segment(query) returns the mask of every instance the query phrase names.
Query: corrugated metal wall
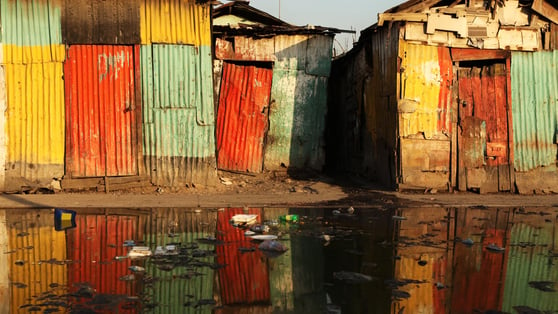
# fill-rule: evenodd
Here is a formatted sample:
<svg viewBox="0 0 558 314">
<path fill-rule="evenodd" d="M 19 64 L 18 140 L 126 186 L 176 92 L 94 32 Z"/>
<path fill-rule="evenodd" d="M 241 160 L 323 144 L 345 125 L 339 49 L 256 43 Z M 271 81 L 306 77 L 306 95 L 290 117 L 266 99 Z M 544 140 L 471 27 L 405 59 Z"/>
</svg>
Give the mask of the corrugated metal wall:
<svg viewBox="0 0 558 314">
<path fill-rule="evenodd" d="M 507 272 L 505 283 L 504 300 L 502 310 L 506 312 L 513 312 L 515 306 L 527 306 L 542 312 L 558 310 L 558 291 L 541 291 L 529 286 L 529 282 L 540 281 L 558 282 L 558 264 L 551 261 L 550 252 L 555 252 L 558 241 L 558 235 L 555 230 L 556 222 L 552 223 L 546 222 L 552 216 L 534 215 L 530 217 L 515 217 L 522 222 L 514 224 L 511 230 L 511 234 Z"/>
<path fill-rule="evenodd" d="M 211 48 L 207 46 L 198 47 L 186 45 L 155 45 L 141 46 L 142 91 L 144 138 L 143 149 L 146 160 L 147 173 L 151 175 L 154 183 L 164 185 L 181 185 L 185 183 L 200 182 L 204 183 L 216 177 L 215 170 L 214 104 L 213 98 Z"/>
<path fill-rule="evenodd" d="M 214 277 L 215 271 L 209 267 L 186 266 L 189 261 L 183 261 L 184 263 L 169 271 L 159 269 L 155 263 L 146 264 L 147 273 L 157 279 L 153 284 L 152 289 L 145 289 L 144 293 L 150 297 L 153 303 L 158 304 L 151 312 L 165 314 L 212 313 L 212 308 L 208 306 L 194 307 L 199 300 L 214 299 Z M 215 237 L 216 232 L 217 212 L 205 210 L 201 213 L 195 213 L 190 210 L 178 209 L 154 209 L 151 217 L 146 222 L 145 228 L 146 232 L 145 239 L 146 244 L 153 248 L 158 245 L 164 246 L 171 243 L 179 243 L 185 246 L 192 244 L 199 244 L 199 250 L 215 250 L 215 245 L 199 243 L 195 240 L 210 237 Z M 197 261 L 211 265 L 216 259 L 210 255 L 206 257 L 196 258 Z M 199 274 L 188 279 L 185 275 L 190 272 Z M 192 302 L 192 306 L 183 305 L 188 301 Z"/>
<path fill-rule="evenodd" d="M 328 36 L 314 36 L 297 35 L 293 36 L 276 36 L 275 41 L 275 51 L 277 59 L 274 66 L 274 70 L 271 97 L 270 118 L 270 128 L 268 134 L 264 164 L 266 169 L 278 169 L 282 165 L 298 168 L 306 168 L 321 170 L 325 162 L 325 118 L 327 111 L 327 86 L 331 63 L 332 38 Z"/>
<path fill-rule="evenodd" d="M 64 12 L 62 20 L 62 31 L 64 43 L 69 44 L 140 44 L 140 5 L 137 0 L 102 1 L 90 0 L 64 0 Z"/>
<path fill-rule="evenodd" d="M 136 119 L 136 111 L 141 109 L 136 104 L 135 85 L 136 67 L 134 46 L 79 45 L 69 47 L 67 61 L 65 65 L 67 145 L 66 150 L 66 174 L 72 177 L 136 175 L 138 173 L 137 158 L 138 151 Z"/>
<path fill-rule="evenodd" d="M 64 56 L 65 50 L 62 44 L 61 27 L 61 1 L 27 0 L 0 0 L 0 19 L 2 22 L 2 30 L 1 39 L 3 51 L 3 63 L 25 63 L 60 62 L 64 61 Z"/>
<path fill-rule="evenodd" d="M 254 247 L 250 239 L 244 235 L 244 230 L 239 228 L 234 227 L 229 223 L 233 215 L 246 213 L 240 208 L 229 208 L 224 212 L 218 213 L 218 223 L 217 228 L 219 232 L 217 238 L 225 243 L 217 247 L 217 263 L 227 265 L 227 266 L 219 270 L 219 279 L 222 303 L 226 305 L 237 304 L 248 304 L 261 303 L 265 304 L 270 302 L 270 287 L 268 266 L 262 252 L 259 250 L 244 253 L 239 250 L 241 247 L 245 248 Z M 262 209 L 249 209 L 248 214 L 257 214 L 261 224 Z"/>
<path fill-rule="evenodd" d="M 540 51 L 538 52 L 512 52 L 512 64 L 511 68 L 513 129 L 515 156 L 514 164 L 516 170 L 522 172 L 532 170 L 536 168 L 555 164 L 557 152 L 556 137 L 558 126 L 557 108 L 558 90 L 558 73 L 556 68 L 558 64 L 558 51 Z"/>
<path fill-rule="evenodd" d="M 404 70 L 401 76 L 401 99 L 410 103 L 405 106 L 399 106 L 400 117 L 400 136 L 404 137 L 422 132 L 428 140 L 442 131 L 451 131 L 449 116 L 451 102 L 450 98 L 453 75 L 452 63 L 448 48 L 424 45 L 410 44 L 401 39 L 399 55 L 401 59 L 401 66 Z"/>
<path fill-rule="evenodd" d="M 134 216 L 76 215 L 76 228 L 67 230 L 67 246 L 58 246 L 57 251 L 64 252 L 72 262 L 68 266 L 68 277 L 67 288 L 70 293 L 74 293 L 86 285 L 94 289 L 96 294 L 105 294 L 110 301 L 109 294 L 116 298 L 110 302 L 114 312 L 123 313 L 132 313 L 136 311 L 124 311 L 120 307 L 125 300 L 121 296 L 135 296 L 135 286 L 126 281 L 119 279 L 131 272 L 127 269 L 131 264 L 131 260 L 127 259 L 119 261 L 114 258 L 118 256 L 126 256 L 128 248 L 123 246 L 124 241 L 137 239 L 138 233 L 138 217 Z M 87 309 L 93 309 L 95 305 L 87 305 L 90 299 L 77 297 L 76 302 L 81 304 L 72 306 L 76 309 L 83 307 Z"/>
<path fill-rule="evenodd" d="M 47 300 L 52 300 L 60 297 L 67 292 L 63 287 L 66 283 L 67 278 L 66 251 L 66 238 L 64 232 L 58 232 L 54 230 L 51 210 L 47 210 L 28 212 L 19 211 L 7 211 L 7 226 L 9 237 L 9 256 L 11 291 L 11 313 L 20 313 L 20 306 L 27 304 L 37 304 L 45 302 L 45 299 L 39 299 L 47 294 L 53 294 Z M 64 311 L 64 308 L 54 306 L 60 311 Z"/>
<path fill-rule="evenodd" d="M 363 134 L 364 157 L 363 164 L 369 177 L 378 178 L 381 183 L 387 186 L 395 186 L 397 173 L 394 153 L 396 149 L 396 138 L 398 126 L 397 117 L 397 100 L 400 83 L 398 73 L 399 27 L 395 24 L 390 28 L 383 28 L 377 32 L 368 40 L 371 41 L 370 50 L 367 54 L 367 61 L 371 63 L 372 72 L 365 82 L 364 101 L 365 123 L 367 132 Z"/>
<path fill-rule="evenodd" d="M 5 64 L 7 93 L 7 128 L 8 152 L 6 164 L 6 188 L 32 185 L 37 184 L 49 184 L 53 178 L 61 178 L 64 173 L 64 95 L 63 62 L 46 62 L 44 63 L 18 64 Z"/>
<path fill-rule="evenodd" d="M 141 44 L 148 44 L 155 43 L 184 44 L 198 46 L 211 46 L 211 4 L 208 2 L 204 4 L 198 4 L 193 0 L 141 0 L 140 16 L 141 26 Z"/>
<path fill-rule="evenodd" d="M 263 168 L 264 141 L 268 126 L 268 111 L 273 73 L 271 69 L 253 65 L 241 65 L 225 62 L 223 66 L 219 106 L 218 111 L 216 136 L 217 140 L 217 162 L 219 168 L 238 171 L 261 172 Z"/>
</svg>

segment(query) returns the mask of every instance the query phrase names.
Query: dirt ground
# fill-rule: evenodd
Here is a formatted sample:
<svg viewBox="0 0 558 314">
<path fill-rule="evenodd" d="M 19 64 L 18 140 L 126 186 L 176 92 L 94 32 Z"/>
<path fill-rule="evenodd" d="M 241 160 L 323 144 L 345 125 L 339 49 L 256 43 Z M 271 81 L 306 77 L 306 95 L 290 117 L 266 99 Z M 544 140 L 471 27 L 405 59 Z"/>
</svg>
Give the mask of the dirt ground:
<svg viewBox="0 0 558 314">
<path fill-rule="evenodd" d="M 70 208 L 160 208 L 164 207 L 187 208 L 252 207 L 381 207 L 539 207 L 558 207 L 558 194 L 542 195 L 529 195 L 495 194 L 481 195 L 473 193 L 438 191 L 407 191 L 399 192 L 386 190 L 370 182 L 354 177 L 333 178 L 322 175 L 308 174 L 287 174 L 287 172 L 269 172 L 253 175 L 240 174 L 220 171 L 218 183 L 214 186 L 195 186 L 175 188 L 158 188 L 154 186 L 109 192 L 66 192 L 58 191 L 48 194 L 0 194 L 0 208 L 51 208 L 55 207 Z"/>
</svg>

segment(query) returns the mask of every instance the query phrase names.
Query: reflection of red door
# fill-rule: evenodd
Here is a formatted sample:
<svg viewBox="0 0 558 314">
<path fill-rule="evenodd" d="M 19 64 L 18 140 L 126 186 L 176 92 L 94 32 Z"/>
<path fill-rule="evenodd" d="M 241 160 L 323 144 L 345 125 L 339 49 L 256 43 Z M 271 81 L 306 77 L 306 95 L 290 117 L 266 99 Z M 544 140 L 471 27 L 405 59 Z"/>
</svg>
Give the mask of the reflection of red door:
<svg viewBox="0 0 558 314">
<path fill-rule="evenodd" d="M 261 172 L 263 168 L 264 139 L 268 126 L 268 110 L 272 78 L 272 69 L 254 65 L 241 65 L 225 62 L 223 66 L 223 71 L 219 101 L 218 115 L 216 132 L 217 136 L 217 157 L 218 167 L 223 169 L 252 172 Z"/>
<path fill-rule="evenodd" d="M 510 153 L 508 131 L 508 96 L 506 65 L 502 62 L 476 62 L 469 66 L 461 64 L 458 71 L 459 93 L 459 186 L 460 190 L 471 189 L 481 189 L 485 191 L 509 191 L 511 187 L 509 159 Z"/>
<path fill-rule="evenodd" d="M 137 174 L 137 150 L 135 122 L 135 83 L 134 74 L 135 62 L 133 46 L 118 46 L 74 45 L 69 48 L 68 55 L 65 65 L 66 115 L 67 140 L 66 155 L 67 173 L 73 177 L 117 176 Z"/>
</svg>

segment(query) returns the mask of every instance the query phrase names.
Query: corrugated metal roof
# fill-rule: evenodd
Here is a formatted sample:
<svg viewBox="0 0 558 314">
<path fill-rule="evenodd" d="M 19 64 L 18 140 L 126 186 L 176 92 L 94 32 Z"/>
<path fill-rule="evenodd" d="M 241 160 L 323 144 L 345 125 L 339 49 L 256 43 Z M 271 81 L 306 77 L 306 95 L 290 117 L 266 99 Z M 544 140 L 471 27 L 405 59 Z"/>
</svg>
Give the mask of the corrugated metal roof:
<svg viewBox="0 0 558 314">
<path fill-rule="evenodd" d="M 199 46 L 211 46 L 211 5 L 208 1 L 204 4 L 199 4 L 192 0 L 181 1 L 169 0 L 142 0 L 140 9 L 141 39 L 142 44 L 160 43 L 179 44 L 185 44 Z"/>
<path fill-rule="evenodd" d="M 151 45 L 141 47 L 142 99 L 144 142 L 143 152 L 147 159 L 147 173 L 152 175 L 156 184 L 173 185 L 195 182 L 205 182 L 215 176 L 215 147 L 213 85 L 211 51 L 210 47 L 196 47 L 184 45 Z"/>
<path fill-rule="evenodd" d="M 401 78 L 402 82 L 401 100 L 405 102 L 399 105 L 399 111 L 401 112 L 400 133 L 403 137 L 423 132 L 427 139 L 439 134 L 443 130 L 450 131 L 450 122 L 449 115 L 451 103 L 450 98 L 451 93 L 450 89 L 453 77 L 452 63 L 448 48 L 423 45 L 409 44 L 401 39 L 399 55 L 401 59 L 401 66 L 404 70 Z"/>
<path fill-rule="evenodd" d="M 530 220 L 524 222 L 526 216 L 515 217 L 514 220 L 519 220 L 512 226 L 509 250 L 509 256 L 505 281 L 503 311 L 513 312 L 513 306 L 528 306 L 542 312 L 549 311 L 557 311 L 558 291 L 541 291 L 530 286 L 528 282 L 537 281 L 549 281 L 554 283 L 558 282 L 558 264 L 551 261 L 550 252 L 555 251 L 558 238 L 555 228 L 556 224 L 546 222 L 549 216 L 539 215 L 534 215 Z"/>
<path fill-rule="evenodd" d="M 6 64 L 7 110 L 6 130 L 8 141 L 7 171 L 6 175 L 7 179 L 6 183 L 17 184 L 13 180 L 24 178 L 30 182 L 50 183 L 53 178 L 61 178 L 64 173 L 64 120 L 64 94 L 63 65 L 60 61 L 50 63 L 21 65 L 11 64 Z"/>
<path fill-rule="evenodd" d="M 134 175 L 138 173 L 137 159 L 136 96 L 136 88 L 135 79 L 137 70 L 134 53 L 134 46 L 73 45 L 68 48 L 68 59 L 65 65 L 67 140 L 66 160 L 67 164 L 67 174 L 73 177 L 96 176 L 111 176 Z"/>
<path fill-rule="evenodd" d="M 519 52 L 512 52 L 511 82 L 512 98 L 513 129 L 515 156 L 514 164 L 517 171 L 528 171 L 536 168 L 556 164 L 556 137 L 558 126 L 557 110 L 558 88 L 558 78 L 556 74 L 557 68 L 558 51 L 540 51 L 531 53 Z"/>
<path fill-rule="evenodd" d="M 215 271 L 209 267 L 190 267 L 178 266 L 169 271 L 159 269 L 155 263 L 148 263 L 146 267 L 147 273 L 157 279 L 153 284 L 153 288 L 145 291 L 151 298 L 152 302 L 159 305 L 152 310 L 153 313 L 169 314 L 196 313 L 212 313 L 212 308 L 208 306 L 194 307 L 199 300 L 214 299 L 214 277 Z M 145 228 L 146 232 L 144 241 L 151 247 L 164 246 L 172 242 L 187 245 L 191 243 L 199 243 L 199 250 L 215 250 L 215 245 L 195 242 L 199 239 L 215 236 L 217 215 L 215 211 L 204 211 L 200 213 L 194 213 L 190 210 L 176 209 L 155 209 L 150 218 L 146 222 Z M 215 256 L 208 256 L 195 259 L 200 262 L 211 264 L 215 263 Z M 185 275 L 191 272 L 200 273 L 189 278 Z M 184 306 L 188 302 L 192 302 L 192 306 Z M 188 261 L 184 261 L 185 266 Z"/>
<path fill-rule="evenodd" d="M 3 43 L 3 60 L 0 61 L 4 63 L 25 63 L 48 62 L 59 62 L 64 61 L 64 45 L 62 45 L 61 26 L 61 1 L 24 0 L 2 0 L 0 3 L 0 19 L 2 22 L 1 42 Z"/>
<path fill-rule="evenodd" d="M 271 67 L 264 67 L 252 65 L 236 65 L 232 63 L 224 62 L 217 122 L 217 141 L 218 167 L 223 169 L 254 172 L 261 172 L 263 168 L 264 141 L 268 126 L 268 109 L 270 101 L 272 71 Z"/>
<path fill-rule="evenodd" d="M 63 288 L 67 280 L 66 249 L 61 249 L 66 247 L 65 232 L 54 231 L 51 210 L 45 210 L 39 211 L 35 210 L 31 212 L 13 211 L 7 212 L 7 225 L 9 237 L 9 252 L 14 252 L 9 254 L 10 275 L 11 313 L 20 313 L 20 306 L 27 304 L 36 304 L 62 297 L 66 292 Z M 53 294 L 44 301 L 39 299 L 47 294 Z M 57 307 L 61 312 L 65 309 L 61 307 Z"/>
</svg>

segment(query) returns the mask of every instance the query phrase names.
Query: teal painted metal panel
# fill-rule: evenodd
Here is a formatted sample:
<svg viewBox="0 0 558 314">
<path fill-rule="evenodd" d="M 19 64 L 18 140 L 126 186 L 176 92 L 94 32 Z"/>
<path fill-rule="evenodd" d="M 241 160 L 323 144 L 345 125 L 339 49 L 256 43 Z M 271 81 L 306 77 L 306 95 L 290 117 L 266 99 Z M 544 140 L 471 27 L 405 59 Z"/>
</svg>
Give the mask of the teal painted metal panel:
<svg viewBox="0 0 558 314">
<path fill-rule="evenodd" d="M 143 149 L 146 160 L 147 173 L 151 173 L 154 184 L 167 185 L 179 185 L 191 183 L 205 183 L 216 176 L 215 155 L 213 86 L 211 52 L 210 47 L 196 47 L 184 45 L 147 45 L 141 47 L 142 95 L 144 138 Z"/>
<path fill-rule="evenodd" d="M 296 36 L 277 36 L 276 41 L 276 53 L 278 60 L 274 66 L 274 71 L 271 95 L 270 120 L 270 128 L 268 133 L 264 165 L 268 169 L 276 169 L 283 165 L 289 167 L 321 170 L 325 162 L 325 121 L 327 110 L 327 89 L 328 79 L 331 67 L 331 38 L 326 36 L 319 36 L 311 37 L 298 35 Z"/>
<path fill-rule="evenodd" d="M 21 46 L 43 46 L 62 43 L 61 28 L 61 1 L 27 0 L 0 0 L 0 19 L 2 23 L 1 41 L 5 44 L 9 44 Z"/>
<path fill-rule="evenodd" d="M 150 313 L 178 314 L 197 313 L 212 313 L 213 306 L 209 305 L 201 306 L 196 306 L 200 300 L 213 300 L 213 287 L 215 271 L 208 265 L 214 265 L 216 257 L 209 255 L 204 257 L 196 257 L 191 260 L 180 260 L 180 256 L 152 257 L 150 262 L 146 264 L 146 273 L 158 279 L 152 283 L 152 288 L 145 291 L 151 298 L 153 304 L 157 304 Z M 147 222 L 145 240 L 146 244 L 153 248 L 157 246 L 165 246 L 171 243 L 181 243 L 183 251 L 192 244 L 199 244 L 198 250 L 215 251 L 215 245 L 198 243 L 196 239 L 215 237 L 217 215 L 216 211 L 205 211 L 198 213 L 189 210 L 169 209 L 155 209 L 151 218 Z M 174 264 L 174 269 L 164 270 L 162 266 L 168 266 Z M 155 263 L 155 261 L 167 261 L 167 263 Z M 186 250 L 191 253 L 191 249 Z"/>
<path fill-rule="evenodd" d="M 557 235 L 555 231 L 556 224 L 545 222 L 550 216 L 540 216 L 536 215 L 529 219 L 535 220 L 528 223 L 515 223 L 511 231 L 511 238 L 505 283 L 503 305 L 502 310 L 510 313 L 514 312 L 513 306 L 526 306 L 544 312 L 548 311 L 553 312 L 558 311 L 558 291 L 541 291 L 530 286 L 528 282 L 537 281 L 545 281 L 558 282 L 558 264 L 552 261 L 549 253 L 556 249 L 555 244 Z"/>
<path fill-rule="evenodd" d="M 558 61 L 558 51 L 542 51 L 538 52 L 513 52 L 511 64 L 512 100 L 513 129 L 515 149 L 514 160 L 516 171 L 528 171 L 540 167 L 556 163 L 557 148 L 555 143 L 558 130 L 557 106 L 558 102 L 558 73 L 556 68 Z"/>
</svg>

